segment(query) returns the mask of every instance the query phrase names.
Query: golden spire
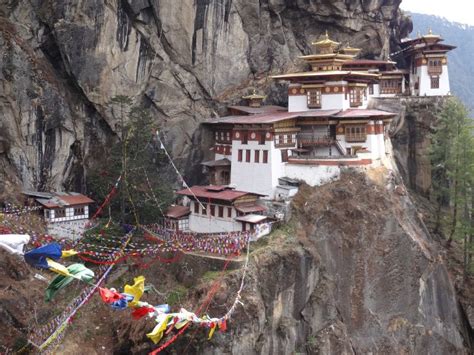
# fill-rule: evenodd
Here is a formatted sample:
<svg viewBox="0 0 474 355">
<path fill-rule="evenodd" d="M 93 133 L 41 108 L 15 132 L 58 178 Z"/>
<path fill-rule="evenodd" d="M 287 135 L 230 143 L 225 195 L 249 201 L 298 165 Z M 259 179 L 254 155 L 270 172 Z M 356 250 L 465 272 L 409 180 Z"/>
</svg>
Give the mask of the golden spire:
<svg viewBox="0 0 474 355">
<path fill-rule="evenodd" d="M 330 54 L 334 53 L 336 48 L 341 44 L 339 43 L 331 40 L 329 36 L 328 31 L 326 30 L 322 40 L 320 40 L 316 42 L 312 42 L 312 45 L 315 46 L 320 54 Z"/>
<path fill-rule="evenodd" d="M 244 99 L 249 101 L 248 102 L 249 107 L 253 107 L 256 108 L 261 107 L 263 99 L 264 101 L 266 97 L 267 96 L 259 95 L 258 96 L 256 89 L 254 88 L 252 94 L 245 96 L 241 97 Z"/>
<path fill-rule="evenodd" d="M 438 35 L 433 34 L 432 28 L 430 27 L 429 26 L 428 33 L 429 34 L 427 34 L 421 37 L 424 37 L 422 38 L 433 39 L 437 39 L 442 38 Z"/>
</svg>

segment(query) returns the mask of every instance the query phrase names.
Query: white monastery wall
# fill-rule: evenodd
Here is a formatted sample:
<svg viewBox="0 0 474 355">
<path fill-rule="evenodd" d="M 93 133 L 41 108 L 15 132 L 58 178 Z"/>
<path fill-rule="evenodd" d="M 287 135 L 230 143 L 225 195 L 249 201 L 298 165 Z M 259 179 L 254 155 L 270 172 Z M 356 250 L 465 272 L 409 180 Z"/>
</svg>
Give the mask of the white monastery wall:
<svg viewBox="0 0 474 355">
<path fill-rule="evenodd" d="M 248 144 L 242 144 L 240 140 L 233 140 L 232 149 L 232 153 L 231 184 L 236 186 L 236 189 L 265 195 L 272 196 L 275 178 L 274 174 L 278 172 L 279 168 L 275 165 L 277 164 L 276 155 L 280 155 L 281 162 L 281 154 L 278 149 L 274 148 L 274 143 L 267 140 L 263 146 L 256 141 L 248 141 Z M 268 163 L 263 163 L 263 150 L 268 151 Z M 260 155 L 259 162 L 255 163 L 255 150 L 260 150 Z M 238 162 L 238 151 L 242 149 L 242 161 Z M 247 150 L 250 150 L 250 162 L 246 162 L 246 158 Z M 278 154 L 273 153 L 276 150 Z"/>
<path fill-rule="evenodd" d="M 88 219 L 81 219 L 83 220 L 48 223 L 47 228 L 48 234 L 58 238 L 64 238 L 72 240 L 77 240 L 81 238 L 84 232 L 89 221 Z"/>
<path fill-rule="evenodd" d="M 329 182 L 335 179 L 339 179 L 341 170 L 338 166 L 317 166 L 294 164 L 286 164 L 285 169 L 285 176 L 291 178 L 300 180 L 304 180 L 308 185 L 313 186 L 318 186 Z"/>
<path fill-rule="evenodd" d="M 205 233 L 213 233 L 233 231 L 240 231 L 242 227 L 241 223 L 234 220 L 237 216 L 237 212 L 233 206 L 225 206 L 224 207 L 224 217 L 218 217 L 218 206 L 221 205 L 213 204 L 215 207 L 215 215 L 211 217 L 211 211 L 210 204 L 203 203 L 206 208 L 206 215 L 201 214 L 202 209 L 200 205 L 196 202 L 192 201 L 190 204 L 191 213 L 189 217 L 189 229 L 194 232 Z M 227 208 L 230 207 L 232 210 L 231 217 L 227 217 Z M 199 213 L 194 213 L 195 204 L 199 205 Z"/>
<path fill-rule="evenodd" d="M 289 95 L 288 98 L 288 112 L 299 112 L 306 111 L 308 110 L 307 103 L 307 96 L 305 95 Z"/>
<path fill-rule="evenodd" d="M 424 65 L 418 69 L 421 69 L 420 84 L 420 91 L 419 96 L 439 96 L 448 95 L 450 92 L 449 76 L 447 64 L 442 66 L 442 73 L 439 77 L 439 89 L 431 89 L 431 79 L 428 73 L 428 66 Z"/>
<path fill-rule="evenodd" d="M 345 95 L 344 93 L 340 94 L 324 94 L 323 92 L 321 100 L 322 109 L 326 110 L 339 109 L 344 109 L 349 108 L 349 100 L 345 100 Z"/>
<path fill-rule="evenodd" d="M 213 216 L 211 217 L 203 215 L 191 214 L 189 218 L 189 229 L 194 232 L 201 233 L 215 233 L 224 232 L 241 231 L 242 227 L 241 223 L 230 219 L 221 218 Z"/>
</svg>

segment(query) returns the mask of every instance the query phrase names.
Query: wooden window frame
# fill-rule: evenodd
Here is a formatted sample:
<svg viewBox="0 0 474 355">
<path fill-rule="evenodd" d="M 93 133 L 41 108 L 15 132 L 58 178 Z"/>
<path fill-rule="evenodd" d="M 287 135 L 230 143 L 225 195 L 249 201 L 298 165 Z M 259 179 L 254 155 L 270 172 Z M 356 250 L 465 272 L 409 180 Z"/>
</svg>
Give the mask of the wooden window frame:
<svg viewBox="0 0 474 355">
<path fill-rule="evenodd" d="M 218 217 L 220 218 L 224 218 L 224 206 L 220 206 L 219 204 L 218 209 Z"/>
<path fill-rule="evenodd" d="M 194 212 L 195 214 L 199 214 L 199 208 L 200 206 L 198 202 L 194 202 Z"/>
<path fill-rule="evenodd" d="M 252 150 L 248 149 L 246 151 L 246 158 L 245 162 L 250 163 L 251 161 L 251 151 Z"/>
<path fill-rule="evenodd" d="M 203 204 L 202 206 L 203 206 L 201 210 L 201 214 L 207 216 L 207 204 Z"/>
<path fill-rule="evenodd" d="M 242 162 L 243 160 L 243 151 L 244 150 L 240 149 L 238 151 L 238 162 Z"/>
<path fill-rule="evenodd" d="M 346 142 L 353 143 L 355 143 L 366 142 L 367 138 L 367 126 L 363 125 L 349 125 L 345 126 L 345 138 Z"/>
<path fill-rule="evenodd" d="M 75 207 L 73 211 L 73 215 L 76 216 L 83 216 L 85 214 L 85 210 L 84 206 L 82 207 Z"/>
<path fill-rule="evenodd" d="M 260 150 L 255 150 L 254 157 L 254 162 L 256 163 L 260 163 Z"/>
<path fill-rule="evenodd" d="M 369 90 L 369 95 L 374 95 L 374 84 L 370 84 L 368 88 Z"/>
<path fill-rule="evenodd" d="M 308 108 L 321 108 L 322 106 L 322 93 L 320 89 L 309 89 L 307 92 L 307 104 Z"/>
<path fill-rule="evenodd" d="M 231 207 L 227 207 L 227 216 L 228 218 L 232 218 L 232 209 Z"/>
<path fill-rule="evenodd" d="M 439 89 L 440 87 L 440 77 L 438 76 L 434 76 L 430 77 L 430 88 L 433 89 Z"/>
<path fill-rule="evenodd" d="M 268 162 L 268 150 L 263 150 L 263 152 L 262 163 L 267 164 Z"/>
<path fill-rule="evenodd" d="M 215 208 L 216 206 L 212 204 L 208 206 L 210 206 L 210 214 L 211 216 L 215 216 Z"/>
<path fill-rule="evenodd" d="M 350 106 L 353 107 L 358 107 L 362 105 L 363 99 L 363 94 L 361 89 L 357 87 L 352 87 L 351 89 L 350 87 L 349 94 Z"/>
<path fill-rule="evenodd" d="M 245 145 L 248 144 L 248 133 L 249 132 L 245 131 L 241 133 L 242 137 L 241 140 L 241 144 Z"/>
</svg>

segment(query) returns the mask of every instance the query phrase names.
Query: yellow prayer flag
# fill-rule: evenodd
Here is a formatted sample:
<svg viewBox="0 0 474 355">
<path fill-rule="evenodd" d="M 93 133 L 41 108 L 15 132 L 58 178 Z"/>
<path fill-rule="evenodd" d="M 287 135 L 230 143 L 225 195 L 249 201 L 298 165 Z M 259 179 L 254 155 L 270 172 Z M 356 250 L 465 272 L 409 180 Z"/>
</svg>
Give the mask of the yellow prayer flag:
<svg viewBox="0 0 474 355">
<path fill-rule="evenodd" d="M 215 331 L 216 327 L 216 326 L 215 324 L 212 328 L 211 326 L 211 329 L 209 333 L 208 340 L 212 340 L 211 339 Z"/>
<path fill-rule="evenodd" d="M 156 344 L 162 339 L 164 331 L 166 330 L 167 324 L 169 320 L 173 316 L 166 315 L 158 325 L 153 329 L 151 333 L 145 335 L 149 338 Z"/>
<path fill-rule="evenodd" d="M 135 278 L 134 279 L 134 285 L 130 286 L 131 285 L 125 285 L 124 289 L 124 293 L 132 295 L 135 299 L 129 303 L 129 307 L 135 307 L 138 303 L 144 292 L 145 285 L 144 287 L 145 277 L 143 276 L 139 276 Z"/>
<path fill-rule="evenodd" d="M 65 266 L 54 261 L 52 259 L 46 258 L 46 260 L 50 270 L 64 276 L 74 276 L 70 274 L 68 270 Z"/>
<path fill-rule="evenodd" d="M 68 250 L 62 251 L 62 253 L 61 257 L 63 258 L 67 258 L 78 254 L 78 252 L 72 249 L 70 250 Z"/>
<path fill-rule="evenodd" d="M 184 321 L 180 321 L 175 324 L 175 328 L 178 330 L 185 326 L 189 321 L 187 320 L 182 320 Z"/>
</svg>

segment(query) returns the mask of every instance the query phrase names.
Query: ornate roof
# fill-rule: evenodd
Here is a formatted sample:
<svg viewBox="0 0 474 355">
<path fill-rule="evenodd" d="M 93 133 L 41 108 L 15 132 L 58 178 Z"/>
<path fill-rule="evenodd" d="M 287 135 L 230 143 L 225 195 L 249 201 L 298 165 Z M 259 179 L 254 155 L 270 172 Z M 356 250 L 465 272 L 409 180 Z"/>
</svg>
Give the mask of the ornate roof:
<svg viewBox="0 0 474 355">
<path fill-rule="evenodd" d="M 244 99 L 253 100 L 264 100 L 266 97 L 267 96 L 259 95 L 256 93 L 256 89 L 253 89 L 253 93 L 249 95 L 241 97 Z"/>
<path fill-rule="evenodd" d="M 336 47 L 340 45 L 340 43 L 334 41 L 329 38 L 328 31 L 326 30 L 324 37 L 325 38 L 321 40 L 316 42 L 312 42 L 312 46 L 313 45 L 317 47 L 323 47 L 332 46 Z"/>
</svg>

